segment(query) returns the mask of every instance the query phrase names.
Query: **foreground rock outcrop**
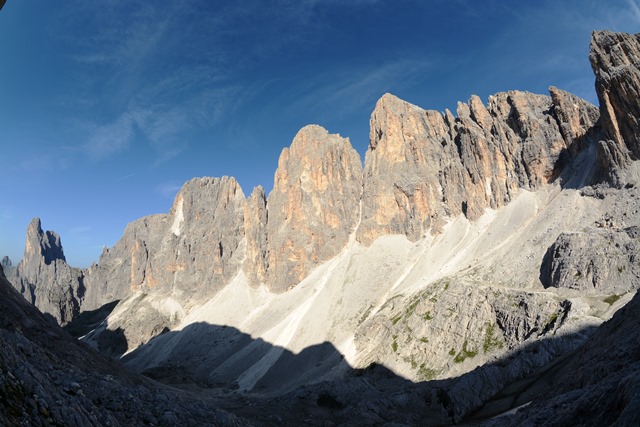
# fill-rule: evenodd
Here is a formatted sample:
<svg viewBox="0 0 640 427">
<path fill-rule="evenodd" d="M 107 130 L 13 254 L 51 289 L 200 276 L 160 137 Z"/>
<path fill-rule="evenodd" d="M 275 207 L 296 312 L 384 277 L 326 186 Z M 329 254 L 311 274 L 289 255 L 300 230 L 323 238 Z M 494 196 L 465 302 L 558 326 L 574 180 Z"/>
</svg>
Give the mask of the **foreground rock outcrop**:
<svg viewBox="0 0 640 427">
<path fill-rule="evenodd" d="M 4 426 L 17 425 L 52 426 L 161 425 L 216 425 L 237 426 L 249 424 L 238 418 L 215 408 L 213 402 L 176 391 L 124 370 L 120 365 L 109 360 L 78 342 L 61 329 L 20 296 L 6 279 L 0 268 L 0 387 L 0 424 Z"/>
<path fill-rule="evenodd" d="M 614 296 L 640 288 L 640 229 L 635 226 L 629 228 L 609 230 L 593 230 L 589 232 L 563 233 L 549 249 L 546 255 L 541 268 L 541 281 L 547 287 L 563 287 L 580 290 L 582 295 L 597 294 L 595 295 L 610 294 Z"/>
</svg>

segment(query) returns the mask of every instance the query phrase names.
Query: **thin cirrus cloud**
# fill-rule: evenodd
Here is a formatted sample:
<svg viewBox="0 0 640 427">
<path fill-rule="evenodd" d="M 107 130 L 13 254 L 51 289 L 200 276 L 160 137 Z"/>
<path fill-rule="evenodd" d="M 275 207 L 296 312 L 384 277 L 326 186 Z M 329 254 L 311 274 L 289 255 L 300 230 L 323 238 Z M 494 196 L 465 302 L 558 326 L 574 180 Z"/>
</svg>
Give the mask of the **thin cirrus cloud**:
<svg viewBox="0 0 640 427">
<path fill-rule="evenodd" d="M 158 186 L 156 189 L 157 193 L 158 193 L 167 199 L 173 199 L 182 186 L 174 182 L 169 182 Z"/>
<path fill-rule="evenodd" d="M 402 59 L 391 61 L 381 65 L 363 65 L 357 68 L 350 68 L 318 75 L 314 81 L 304 83 L 307 87 L 294 87 L 285 95 L 294 100 L 288 104 L 287 110 L 290 115 L 300 111 L 312 112 L 316 110 L 326 110 L 329 106 L 332 112 L 337 112 L 341 114 L 350 114 L 370 110 L 372 105 L 386 92 L 410 87 L 428 69 L 432 66 L 434 60 L 427 60 L 417 56 L 411 59 Z M 390 86 L 391 81 L 394 85 Z"/>
<path fill-rule="evenodd" d="M 101 160 L 122 152 L 128 148 L 132 141 L 134 133 L 134 120 L 129 113 L 124 113 L 114 121 L 105 125 L 96 127 L 91 133 L 86 144 L 83 146 L 83 150 L 88 157 L 94 161 Z"/>
<path fill-rule="evenodd" d="M 152 153 L 152 166 L 157 166 L 177 156 L 188 147 L 190 134 L 199 130 L 212 128 L 236 109 L 239 100 L 235 96 L 239 89 L 235 83 L 225 82 L 233 72 L 233 67 L 224 68 L 224 64 L 235 63 L 227 58 L 232 54 L 218 42 L 204 47 L 199 34 L 194 32 L 190 25 L 184 25 L 185 9 L 178 11 L 156 6 L 145 5 L 123 19 L 117 12 L 118 7 L 103 7 L 98 34 L 86 43 L 85 53 L 71 57 L 79 66 L 95 72 L 85 73 L 83 87 L 98 91 L 98 102 L 113 120 L 99 125 L 81 125 L 87 140 L 82 149 L 91 160 L 98 161 L 123 153 L 134 144 L 145 144 Z M 228 35 L 228 24 L 217 20 L 207 31 L 210 39 L 214 40 L 217 31 Z M 85 94 L 88 99 L 96 96 L 90 91 Z M 236 15 L 242 9 L 231 9 Z"/>
</svg>

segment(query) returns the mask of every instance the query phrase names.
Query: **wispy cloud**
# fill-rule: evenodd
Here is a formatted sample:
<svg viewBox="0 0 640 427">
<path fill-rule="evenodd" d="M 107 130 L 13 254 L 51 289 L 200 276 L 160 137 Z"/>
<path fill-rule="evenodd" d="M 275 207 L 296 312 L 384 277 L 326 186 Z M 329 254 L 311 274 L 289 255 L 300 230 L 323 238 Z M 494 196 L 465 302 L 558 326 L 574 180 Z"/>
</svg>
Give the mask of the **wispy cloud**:
<svg viewBox="0 0 640 427">
<path fill-rule="evenodd" d="M 172 199 L 176 196 L 177 192 L 181 189 L 182 185 L 178 184 L 175 182 L 170 182 L 157 186 L 156 190 L 159 194 L 168 199 Z"/>
<path fill-rule="evenodd" d="M 128 148 L 133 138 L 135 122 L 129 113 L 125 112 L 112 122 L 95 128 L 91 131 L 88 142 L 82 147 L 86 154 L 93 160 L 101 160 L 123 151 Z"/>
<path fill-rule="evenodd" d="M 635 21 L 636 23 L 640 24 L 640 7 L 636 1 L 634 0 L 627 0 L 631 12 L 631 16 Z"/>
<path fill-rule="evenodd" d="M 50 150 L 43 150 L 43 152 L 32 153 L 27 153 L 25 157 L 21 160 L 18 160 L 15 165 L 20 172 L 34 174 L 47 173 L 67 169 L 71 160 L 66 154 L 69 153 L 53 152 Z"/>
<path fill-rule="evenodd" d="M 419 59 L 400 59 L 379 65 L 363 65 L 357 69 L 353 68 L 340 70 L 337 74 L 333 71 L 329 73 L 319 75 L 309 83 L 310 88 L 293 87 L 287 95 L 293 99 L 288 108 L 288 114 L 294 114 L 299 111 L 331 110 L 333 114 L 338 115 L 364 111 L 369 111 L 376 101 L 386 92 L 392 92 L 409 87 L 433 64 L 430 60 Z"/>
<path fill-rule="evenodd" d="M 136 175 L 136 173 L 132 173 L 130 174 L 129 174 L 122 176 L 118 178 L 113 181 L 114 183 L 126 180 Z"/>
</svg>

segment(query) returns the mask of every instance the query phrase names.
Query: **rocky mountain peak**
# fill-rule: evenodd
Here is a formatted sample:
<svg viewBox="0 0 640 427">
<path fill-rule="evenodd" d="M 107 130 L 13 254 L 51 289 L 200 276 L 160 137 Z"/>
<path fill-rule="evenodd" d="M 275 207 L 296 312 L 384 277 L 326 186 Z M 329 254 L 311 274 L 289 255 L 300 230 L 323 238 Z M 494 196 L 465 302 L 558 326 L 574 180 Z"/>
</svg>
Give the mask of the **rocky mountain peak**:
<svg viewBox="0 0 640 427">
<path fill-rule="evenodd" d="M 71 267 L 67 265 L 59 235 L 53 231 L 42 231 L 40 218 L 34 218 L 27 227 L 26 242 L 24 256 L 16 268 L 7 268 L 7 278 L 24 297 L 42 311 L 51 315 L 61 324 L 65 324 L 73 319 L 79 313 L 85 290 L 83 281 L 84 275 L 82 270 Z"/>
<path fill-rule="evenodd" d="M 55 231 L 48 231 L 44 232 L 41 227 L 41 220 L 38 218 L 33 218 L 27 229 L 26 243 L 24 255 L 25 259 L 30 259 L 34 257 L 42 257 L 47 265 L 56 260 L 66 261 L 63 250 L 60 237 Z"/>
<path fill-rule="evenodd" d="M 272 290 L 279 292 L 294 286 L 307 275 L 311 268 L 339 253 L 346 243 L 359 218 L 359 202 L 362 191 L 362 166 L 360 157 L 347 138 L 343 138 L 317 125 L 309 125 L 300 130 L 289 148 L 282 151 L 274 179 L 274 187 L 267 200 L 268 223 L 266 228 L 268 247 L 268 287 Z"/>
<path fill-rule="evenodd" d="M 450 112 L 426 111 L 386 93 L 378 102 L 371 116 L 370 145 L 365 157 L 364 175 L 363 214 L 357 239 L 366 245 L 384 234 L 404 234 L 414 242 L 429 233 L 436 235 L 447 220 L 462 213 L 472 220 L 479 218 L 486 208 L 498 208 L 508 203 L 521 188 L 533 190 L 555 179 L 566 162 L 566 156 L 577 153 L 582 146 L 576 143 L 598 120 L 598 112 L 595 107 L 563 91 L 553 88 L 551 97 L 517 91 L 499 93 L 490 97 L 487 106 L 475 95 L 467 103 L 458 103 L 456 118 Z"/>
<path fill-rule="evenodd" d="M 0 266 L 3 268 L 8 268 L 13 266 L 11 259 L 7 256 L 4 256 L 0 262 Z"/>
</svg>

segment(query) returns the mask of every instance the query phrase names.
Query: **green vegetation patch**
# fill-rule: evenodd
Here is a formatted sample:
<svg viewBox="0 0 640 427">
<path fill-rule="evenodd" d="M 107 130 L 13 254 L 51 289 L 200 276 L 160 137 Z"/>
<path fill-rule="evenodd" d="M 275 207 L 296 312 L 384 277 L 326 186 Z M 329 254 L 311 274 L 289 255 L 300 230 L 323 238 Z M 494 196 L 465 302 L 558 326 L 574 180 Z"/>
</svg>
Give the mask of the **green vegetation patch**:
<svg viewBox="0 0 640 427">
<path fill-rule="evenodd" d="M 395 325 L 402 319 L 403 315 L 401 314 L 399 314 L 391 319 L 392 324 Z"/>
<path fill-rule="evenodd" d="M 418 371 L 418 375 L 419 379 L 424 380 L 432 380 L 436 378 L 439 373 L 438 371 L 425 366 L 425 363 L 423 363 L 419 366 Z"/>
<path fill-rule="evenodd" d="M 485 354 L 493 350 L 498 349 L 503 347 L 503 343 L 500 339 L 498 334 L 496 334 L 496 324 L 488 324 L 485 333 L 483 345 L 483 350 Z"/>
<path fill-rule="evenodd" d="M 398 348 L 397 339 L 398 336 L 397 335 L 393 335 L 392 349 L 394 353 L 397 353 Z"/>
<path fill-rule="evenodd" d="M 472 358 L 476 356 L 477 355 L 477 351 L 473 351 L 468 349 L 467 346 L 467 341 L 465 340 L 463 344 L 463 347 L 461 351 L 456 355 L 455 354 L 454 361 L 456 363 L 461 363 L 468 358 Z"/>
<path fill-rule="evenodd" d="M 607 297 L 603 300 L 604 302 L 610 305 L 612 305 L 621 298 L 621 295 L 614 294 Z"/>
</svg>

